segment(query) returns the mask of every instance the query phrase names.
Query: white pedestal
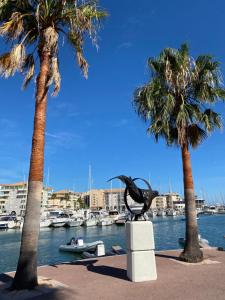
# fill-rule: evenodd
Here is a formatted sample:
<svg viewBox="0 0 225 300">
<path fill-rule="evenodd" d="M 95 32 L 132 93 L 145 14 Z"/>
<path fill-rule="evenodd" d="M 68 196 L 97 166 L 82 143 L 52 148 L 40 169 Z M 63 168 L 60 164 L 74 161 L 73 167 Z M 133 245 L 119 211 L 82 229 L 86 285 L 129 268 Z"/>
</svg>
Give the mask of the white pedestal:
<svg viewBox="0 0 225 300">
<path fill-rule="evenodd" d="M 154 250 L 155 248 L 153 229 L 152 222 L 148 221 L 132 221 L 126 223 L 127 250 L 127 275 L 130 280 L 134 282 L 140 282 L 145 281 L 156 280 L 157 276 Z"/>
</svg>

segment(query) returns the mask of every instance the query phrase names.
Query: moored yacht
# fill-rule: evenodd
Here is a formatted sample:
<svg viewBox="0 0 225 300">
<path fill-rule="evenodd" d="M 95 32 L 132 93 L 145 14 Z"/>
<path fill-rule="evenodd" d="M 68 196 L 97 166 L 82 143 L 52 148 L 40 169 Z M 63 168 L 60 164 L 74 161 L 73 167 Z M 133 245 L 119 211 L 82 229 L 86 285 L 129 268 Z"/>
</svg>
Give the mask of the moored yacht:
<svg viewBox="0 0 225 300">
<path fill-rule="evenodd" d="M 84 221 L 82 220 L 84 219 L 78 218 L 73 218 L 69 219 L 66 223 L 65 226 L 72 227 L 78 227 L 82 225 Z"/>
<path fill-rule="evenodd" d="M 18 227 L 18 224 L 15 216 L 1 216 L 0 219 L 0 229 L 13 229 Z"/>
<path fill-rule="evenodd" d="M 83 224 L 85 227 L 89 227 L 96 226 L 98 222 L 99 221 L 95 218 L 88 218 L 90 219 L 86 219 Z"/>
<path fill-rule="evenodd" d="M 153 218 L 157 216 L 157 211 L 155 210 L 149 210 L 147 214 L 148 214 L 149 217 Z"/>
<path fill-rule="evenodd" d="M 166 211 L 166 215 L 169 216 L 176 216 L 177 214 L 177 212 L 173 209 L 169 209 Z"/>
<path fill-rule="evenodd" d="M 41 219 L 40 224 L 40 228 L 45 228 L 50 226 L 52 222 L 52 220 L 50 219 Z"/>
<path fill-rule="evenodd" d="M 55 228 L 58 227 L 62 227 L 66 225 L 66 224 L 70 219 L 70 217 L 66 214 L 62 213 L 60 214 L 56 217 L 57 218 L 52 219 L 50 226 Z"/>
<path fill-rule="evenodd" d="M 162 217 L 166 216 L 166 214 L 165 210 L 158 210 L 157 212 L 157 216 L 162 216 Z"/>
<path fill-rule="evenodd" d="M 98 221 L 98 225 L 101 226 L 108 226 L 113 224 L 114 222 L 115 221 L 111 218 L 108 217 L 104 218 Z"/>
</svg>

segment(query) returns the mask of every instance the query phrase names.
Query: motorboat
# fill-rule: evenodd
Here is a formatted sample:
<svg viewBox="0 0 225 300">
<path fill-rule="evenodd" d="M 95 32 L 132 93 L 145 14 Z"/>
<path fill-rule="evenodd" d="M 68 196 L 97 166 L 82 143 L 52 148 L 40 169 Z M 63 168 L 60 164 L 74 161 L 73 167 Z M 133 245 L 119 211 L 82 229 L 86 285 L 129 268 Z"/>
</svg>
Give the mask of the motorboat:
<svg viewBox="0 0 225 300">
<path fill-rule="evenodd" d="M 121 226 L 125 225 L 125 224 L 127 220 L 127 218 L 121 218 L 115 221 L 115 223 L 116 225 Z"/>
<path fill-rule="evenodd" d="M 125 225 L 125 224 L 129 217 L 128 214 L 122 213 L 124 214 L 121 214 L 115 222 L 116 225 L 121 226 Z"/>
<path fill-rule="evenodd" d="M 116 210 L 113 210 L 109 211 L 109 217 L 114 221 L 116 221 L 119 217 L 119 212 Z"/>
<path fill-rule="evenodd" d="M 169 216 L 176 216 L 177 214 L 177 212 L 173 209 L 169 209 L 166 211 L 166 215 Z"/>
<path fill-rule="evenodd" d="M 198 235 L 199 243 L 200 248 L 211 248 L 209 245 L 209 244 L 208 240 L 202 238 L 201 235 Z M 179 238 L 178 241 L 181 246 L 184 246 L 185 244 L 185 239 L 183 238 Z"/>
<path fill-rule="evenodd" d="M 157 215 L 157 216 L 161 216 L 162 217 L 166 216 L 166 212 L 163 210 L 158 210 Z"/>
<path fill-rule="evenodd" d="M 44 219 L 40 221 L 40 228 L 45 228 L 50 226 L 52 222 L 52 220 L 50 219 Z"/>
<path fill-rule="evenodd" d="M 0 219 L 0 229 L 13 229 L 18 227 L 18 224 L 15 216 L 1 216 Z"/>
<path fill-rule="evenodd" d="M 157 216 L 157 211 L 155 210 L 149 210 L 147 214 L 148 214 L 149 217 L 153 218 Z"/>
<path fill-rule="evenodd" d="M 70 227 L 78 227 L 82 225 L 83 223 L 83 219 L 79 218 L 77 218 L 71 219 L 73 218 L 69 219 L 66 223 L 65 226 Z"/>
<path fill-rule="evenodd" d="M 101 226 L 109 226 L 113 224 L 114 222 L 114 220 L 110 218 L 104 218 L 100 220 L 99 219 L 98 225 Z"/>
<path fill-rule="evenodd" d="M 103 245 L 104 244 L 103 241 L 98 240 L 93 242 L 85 243 L 82 238 L 71 238 L 70 242 L 65 245 L 60 245 L 59 250 L 62 251 L 78 253 L 81 253 L 86 251 L 90 252 L 94 252 L 95 251 L 97 246 L 99 245 Z"/>
<path fill-rule="evenodd" d="M 66 224 L 70 219 L 68 215 L 66 214 L 62 214 L 64 213 L 60 214 L 56 217 L 57 218 L 52 219 L 50 226 L 55 228 L 60 227 L 62 227 L 66 225 Z"/>
<path fill-rule="evenodd" d="M 89 227 L 96 226 L 98 222 L 99 221 L 95 218 L 88 218 L 90 219 L 86 219 L 83 223 L 83 224 L 85 227 Z"/>
<path fill-rule="evenodd" d="M 56 218 L 57 219 L 53 219 L 51 225 L 49 226 L 56 228 L 65 226 L 65 225 L 67 221 L 68 220 L 64 220 Z"/>
</svg>

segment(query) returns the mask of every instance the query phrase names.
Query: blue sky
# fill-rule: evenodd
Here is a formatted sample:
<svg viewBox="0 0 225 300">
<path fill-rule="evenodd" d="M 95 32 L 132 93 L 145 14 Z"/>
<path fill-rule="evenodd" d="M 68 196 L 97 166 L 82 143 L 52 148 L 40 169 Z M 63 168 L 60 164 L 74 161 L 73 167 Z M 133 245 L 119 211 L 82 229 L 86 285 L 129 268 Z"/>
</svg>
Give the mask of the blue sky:
<svg viewBox="0 0 225 300">
<path fill-rule="evenodd" d="M 93 188 L 109 188 L 108 178 L 121 174 L 150 179 L 153 187 L 161 192 L 168 192 L 170 183 L 174 192 L 182 193 L 182 170 L 180 150 L 175 148 L 168 148 L 162 140 L 157 145 L 152 137 L 146 135 L 146 125 L 136 115 L 132 106 L 132 99 L 135 88 L 148 81 L 149 75 L 146 63 L 148 57 L 157 56 L 164 47 L 179 47 L 181 43 L 188 41 L 193 58 L 200 54 L 211 54 L 220 61 L 223 74 L 225 69 L 225 4 L 223 0 L 198 0 L 180 1 L 150 0 L 130 1 L 101 0 L 100 5 L 108 10 L 110 16 L 104 23 L 99 35 L 99 50 L 97 51 L 88 43 L 85 51 L 90 67 L 89 77 L 87 81 L 81 76 L 71 49 L 67 46 L 61 47 L 60 66 L 62 77 L 62 87 L 58 97 L 49 99 L 47 117 L 45 165 L 45 174 L 50 173 L 50 185 L 56 189 L 67 188 L 74 188 L 80 192 L 88 189 L 88 164 L 92 164 Z M 28 175 L 34 105 L 34 83 L 25 91 L 21 91 L 22 75 L 17 75 L 7 80 L 0 79 L 1 99 L 0 130 L 0 183 L 20 181 Z M 191 152 L 193 171 L 196 193 L 204 196 L 211 202 L 225 200 L 225 153 L 224 133 L 217 131 L 197 149 Z M 217 104 L 215 109 L 224 115 L 225 103 Z M 6 49 L 1 40 L 0 47 L 1 52 Z M 120 183 L 115 181 L 112 187 L 118 187 Z"/>
</svg>

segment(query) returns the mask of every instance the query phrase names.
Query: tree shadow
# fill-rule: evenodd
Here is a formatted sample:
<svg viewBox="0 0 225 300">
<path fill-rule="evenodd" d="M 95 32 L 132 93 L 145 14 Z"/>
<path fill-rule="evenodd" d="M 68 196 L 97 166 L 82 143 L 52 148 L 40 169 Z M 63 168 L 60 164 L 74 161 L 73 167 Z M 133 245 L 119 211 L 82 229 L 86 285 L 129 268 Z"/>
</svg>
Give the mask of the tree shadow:
<svg viewBox="0 0 225 300">
<path fill-rule="evenodd" d="M 6 274 L 2 273 L 1 275 L 0 273 L 0 283 L 7 283 L 11 281 L 12 281 L 13 277 L 10 276 Z"/>
<path fill-rule="evenodd" d="M 21 299 L 25 298 L 23 299 L 48 300 L 53 300 L 72 299 L 71 294 L 73 297 L 78 295 L 77 294 L 76 290 L 72 289 L 68 287 L 53 287 L 43 284 L 37 285 L 39 286 L 34 289 L 27 290 L 20 290 L 12 289 L 11 287 L 13 279 L 13 275 L 12 277 L 7 274 L 0 274 L 0 299 L 3 300 L 10 300 L 16 298 Z M 76 298 L 79 299 L 79 297 Z"/>
<path fill-rule="evenodd" d="M 80 261 L 72 263 L 72 264 L 77 265 L 81 265 L 86 267 L 88 271 L 96 273 L 102 275 L 113 277 L 127 281 L 128 281 L 126 270 L 121 268 L 114 267 L 103 265 L 96 265 L 94 264 L 98 262 L 98 260 L 90 260 L 86 261 Z"/>
<path fill-rule="evenodd" d="M 73 288 L 73 290 L 71 289 L 65 288 L 67 289 L 56 289 L 47 293 L 45 293 L 41 295 L 34 297 L 31 299 L 38 300 L 56 300 L 69 299 L 73 298 L 74 299 L 79 299 L 78 295 L 75 291 Z"/>
<path fill-rule="evenodd" d="M 169 255 L 156 253 L 155 256 L 158 257 L 164 258 L 167 259 L 171 259 L 175 260 L 180 261 L 180 260 L 179 256 Z"/>
</svg>

